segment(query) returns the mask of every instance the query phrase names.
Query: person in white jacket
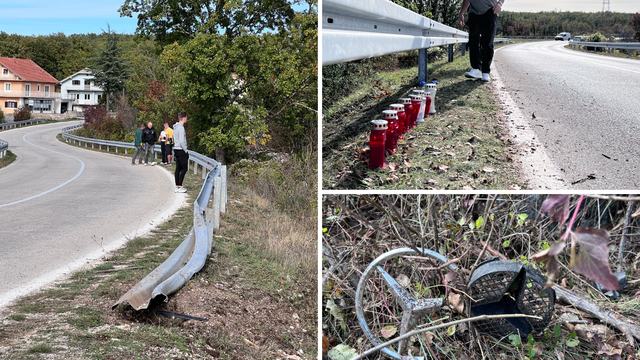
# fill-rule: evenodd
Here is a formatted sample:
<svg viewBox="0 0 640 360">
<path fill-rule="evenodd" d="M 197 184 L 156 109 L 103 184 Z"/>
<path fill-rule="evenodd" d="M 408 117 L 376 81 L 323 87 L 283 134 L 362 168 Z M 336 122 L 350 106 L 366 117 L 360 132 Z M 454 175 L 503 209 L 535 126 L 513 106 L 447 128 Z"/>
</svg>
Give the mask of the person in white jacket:
<svg viewBox="0 0 640 360">
<path fill-rule="evenodd" d="M 182 186 L 184 177 L 188 168 L 188 162 L 189 156 L 187 150 L 187 143 L 184 125 L 187 120 L 187 116 L 186 112 L 180 112 L 178 115 L 178 123 L 175 124 L 173 128 L 174 147 L 175 161 L 176 165 L 175 172 L 176 193 L 184 193 L 188 190 Z"/>
</svg>

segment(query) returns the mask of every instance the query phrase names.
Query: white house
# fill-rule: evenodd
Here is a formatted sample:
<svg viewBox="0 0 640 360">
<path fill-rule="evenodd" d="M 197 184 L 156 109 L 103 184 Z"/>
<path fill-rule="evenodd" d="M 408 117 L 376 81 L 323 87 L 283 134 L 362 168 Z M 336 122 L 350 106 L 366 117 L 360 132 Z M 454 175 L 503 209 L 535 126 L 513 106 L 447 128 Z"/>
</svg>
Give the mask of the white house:
<svg viewBox="0 0 640 360">
<path fill-rule="evenodd" d="M 103 95 L 103 89 L 95 85 L 90 69 L 86 68 L 66 78 L 61 81 L 61 93 L 63 99 L 73 99 L 72 101 L 67 103 L 63 102 L 61 105 L 61 112 L 72 111 L 83 111 L 90 106 L 96 106 Z"/>
</svg>

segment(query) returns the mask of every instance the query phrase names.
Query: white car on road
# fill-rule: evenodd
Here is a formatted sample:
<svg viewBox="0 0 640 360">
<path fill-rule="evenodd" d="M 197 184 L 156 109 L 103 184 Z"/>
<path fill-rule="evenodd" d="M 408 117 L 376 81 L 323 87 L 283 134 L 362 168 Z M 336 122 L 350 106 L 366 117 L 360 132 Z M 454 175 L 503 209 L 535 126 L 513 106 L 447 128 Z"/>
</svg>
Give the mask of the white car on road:
<svg viewBox="0 0 640 360">
<path fill-rule="evenodd" d="M 561 32 L 563 33 L 559 33 L 555 38 L 555 40 L 559 40 L 563 41 L 565 40 L 569 41 L 571 38 L 571 37 L 570 33 L 566 32 Z"/>
</svg>

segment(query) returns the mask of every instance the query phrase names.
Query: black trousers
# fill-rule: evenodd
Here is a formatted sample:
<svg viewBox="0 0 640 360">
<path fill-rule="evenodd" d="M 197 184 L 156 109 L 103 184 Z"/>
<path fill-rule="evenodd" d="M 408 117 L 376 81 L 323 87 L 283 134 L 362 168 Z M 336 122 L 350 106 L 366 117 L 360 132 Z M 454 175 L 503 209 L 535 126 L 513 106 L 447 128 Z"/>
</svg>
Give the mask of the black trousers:
<svg viewBox="0 0 640 360">
<path fill-rule="evenodd" d="M 175 180 L 176 186 L 182 186 L 183 181 L 186 173 L 188 169 L 188 162 L 189 156 L 187 152 L 181 149 L 174 149 L 176 166 L 175 171 Z"/>
<path fill-rule="evenodd" d="M 490 73 L 490 68 L 494 53 L 494 41 L 497 25 L 498 15 L 493 13 L 493 7 L 485 13 L 480 15 L 469 13 L 467 24 L 469 28 L 469 52 L 471 67 L 475 69 L 480 69 L 482 73 Z"/>
<path fill-rule="evenodd" d="M 167 155 L 166 144 L 165 142 L 161 142 L 161 147 L 162 159 L 162 163 L 167 163 L 168 160 Z"/>
</svg>

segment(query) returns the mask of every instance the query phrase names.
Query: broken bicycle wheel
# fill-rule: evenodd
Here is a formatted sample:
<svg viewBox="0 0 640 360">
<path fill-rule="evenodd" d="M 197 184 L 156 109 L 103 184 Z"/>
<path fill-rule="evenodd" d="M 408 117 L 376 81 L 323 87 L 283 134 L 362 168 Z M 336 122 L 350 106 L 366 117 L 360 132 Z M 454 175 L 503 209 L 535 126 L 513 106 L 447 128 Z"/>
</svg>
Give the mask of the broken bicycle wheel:
<svg viewBox="0 0 640 360">
<path fill-rule="evenodd" d="M 441 272 L 433 269 L 447 262 L 447 258 L 435 252 L 418 248 L 419 252 L 409 248 L 401 248 L 384 253 L 374 260 L 365 270 L 360 279 L 356 293 L 356 312 L 361 327 L 370 341 L 376 346 L 412 330 L 420 325 L 430 323 L 429 314 L 440 309 L 443 303 L 444 289 Z M 381 350 L 386 354 L 397 359 L 414 358 L 412 354 L 425 352 L 429 345 L 423 333 L 407 340 L 403 340 Z M 443 270 L 457 270 L 456 266 L 452 264 Z"/>
</svg>

